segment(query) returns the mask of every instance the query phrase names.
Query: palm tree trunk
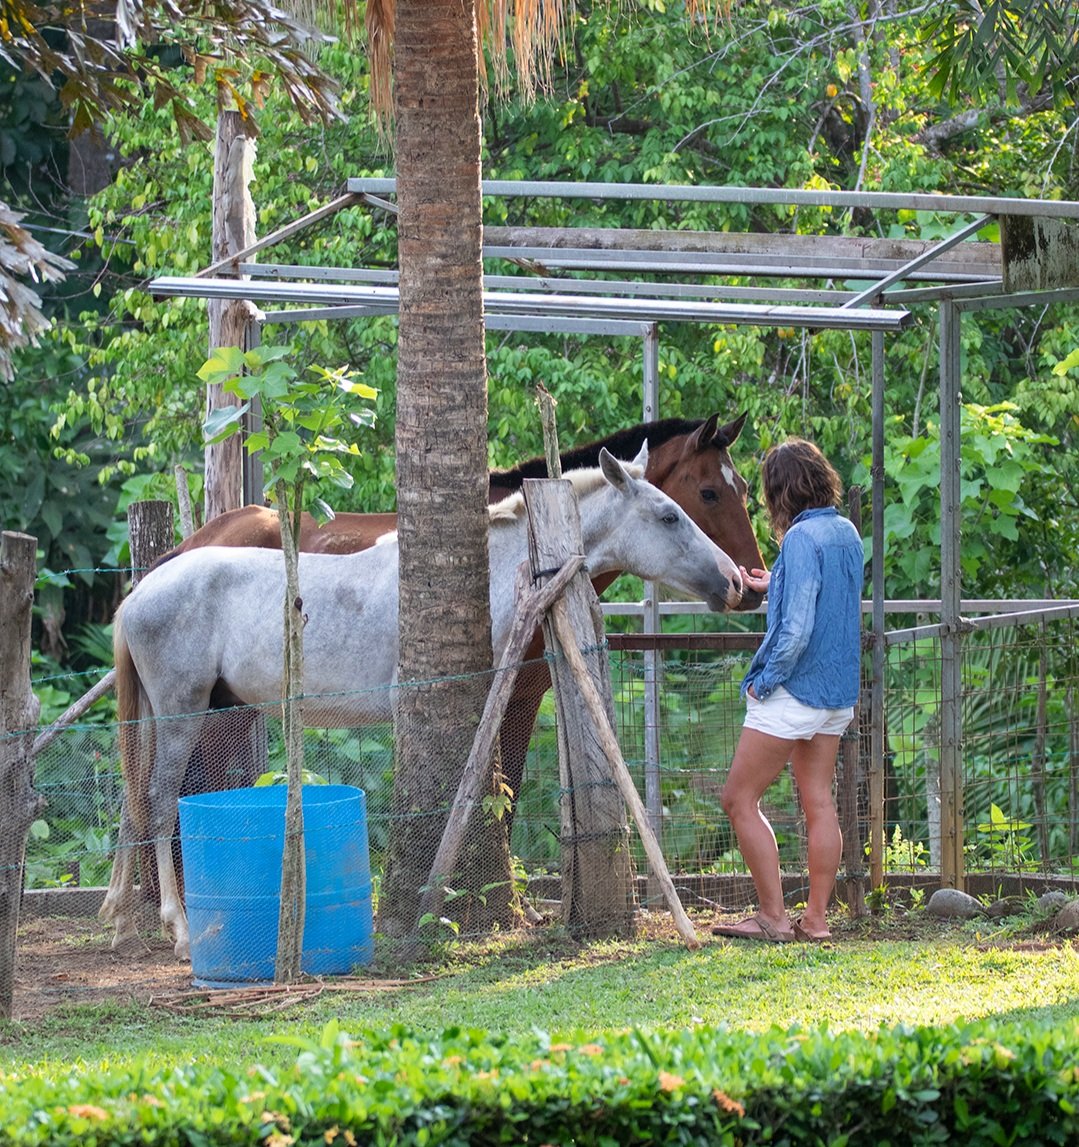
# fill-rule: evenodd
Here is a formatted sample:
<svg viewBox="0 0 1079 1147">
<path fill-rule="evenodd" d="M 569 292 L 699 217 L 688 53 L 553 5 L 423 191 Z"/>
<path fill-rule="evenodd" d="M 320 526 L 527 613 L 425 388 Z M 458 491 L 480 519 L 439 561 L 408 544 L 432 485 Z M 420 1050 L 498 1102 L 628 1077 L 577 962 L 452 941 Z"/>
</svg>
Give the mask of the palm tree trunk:
<svg viewBox="0 0 1079 1147">
<path fill-rule="evenodd" d="M 400 300 L 396 419 L 398 518 L 400 545 L 400 638 L 394 821 L 379 909 L 381 930 L 393 937 L 413 931 L 421 892 L 441 838 L 447 805 L 455 790 L 482 712 L 492 660 L 488 593 L 487 504 L 487 401 L 482 299 L 481 144 L 474 0 L 397 0 L 395 35 L 395 104 L 399 226 Z"/>
</svg>

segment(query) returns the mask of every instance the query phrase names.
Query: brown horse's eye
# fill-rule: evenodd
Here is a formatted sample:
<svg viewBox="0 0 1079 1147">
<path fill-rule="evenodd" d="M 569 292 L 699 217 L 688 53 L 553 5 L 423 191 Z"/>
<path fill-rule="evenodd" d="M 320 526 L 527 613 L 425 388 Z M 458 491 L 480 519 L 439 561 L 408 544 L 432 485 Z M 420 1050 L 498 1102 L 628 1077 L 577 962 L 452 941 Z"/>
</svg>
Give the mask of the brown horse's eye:
<svg viewBox="0 0 1079 1147">
<path fill-rule="evenodd" d="M 706 503 L 712 503 L 717 502 L 718 498 L 715 490 L 711 488 L 705 488 L 700 491 L 702 500 Z"/>
</svg>

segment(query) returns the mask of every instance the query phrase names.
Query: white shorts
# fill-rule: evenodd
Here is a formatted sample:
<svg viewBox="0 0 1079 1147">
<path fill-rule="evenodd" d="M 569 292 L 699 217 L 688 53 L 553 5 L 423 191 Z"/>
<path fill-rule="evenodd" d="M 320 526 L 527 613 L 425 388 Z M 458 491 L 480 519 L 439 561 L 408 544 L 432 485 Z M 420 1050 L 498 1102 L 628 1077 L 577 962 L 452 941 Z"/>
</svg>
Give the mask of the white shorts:
<svg viewBox="0 0 1079 1147">
<path fill-rule="evenodd" d="M 814 708 L 797 700 L 783 686 L 778 686 L 764 702 L 746 694 L 747 710 L 743 726 L 786 740 L 807 740 L 818 734 L 841 735 L 853 719 L 853 706 L 835 709 Z"/>
</svg>

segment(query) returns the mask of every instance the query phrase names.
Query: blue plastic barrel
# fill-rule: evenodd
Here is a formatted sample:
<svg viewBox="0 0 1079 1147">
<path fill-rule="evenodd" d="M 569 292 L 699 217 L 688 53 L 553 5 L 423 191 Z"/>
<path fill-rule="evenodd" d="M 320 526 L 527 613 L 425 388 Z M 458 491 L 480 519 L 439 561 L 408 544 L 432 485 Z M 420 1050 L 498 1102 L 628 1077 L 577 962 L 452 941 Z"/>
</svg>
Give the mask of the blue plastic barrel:
<svg viewBox="0 0 1079 1147">
<path fill-rule="evenodd" d="M 183 797 L 178 807 L 194 984 L 203 988 L 272 981 L 277 943 L 286 792 L 284 785 L 238 789 Z M 306 904 L 301 971 L 313 975 L 346 974 L 373 958 L 372 898 L 365 795 L 362 789 L 344 785 L 311 785 L 302 790 L 306 870 Z"/>
</svg>

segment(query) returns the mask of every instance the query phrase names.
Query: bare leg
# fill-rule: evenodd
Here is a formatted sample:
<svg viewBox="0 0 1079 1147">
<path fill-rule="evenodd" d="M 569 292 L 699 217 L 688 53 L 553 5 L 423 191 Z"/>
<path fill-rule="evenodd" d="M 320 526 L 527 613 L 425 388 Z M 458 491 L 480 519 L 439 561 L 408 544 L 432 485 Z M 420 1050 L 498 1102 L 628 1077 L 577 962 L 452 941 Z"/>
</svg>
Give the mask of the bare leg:
<svg viewBox="0 0 1079 1147">
<path fill-rule="evenodd" d="M 732 822 L 740 850 L 753 878 L 758 897 L 759 914 L 781 931 L 789 933 L 790 927 L 783 898 L 777 845 L 772 827 L 760 809 L 761 797 L 783 770 L 797 743 L 749 728 L 743 728 L 721 796 L 722 806 Z"/>
<path fill-rule="evenodd" d="M 806 822 L 809 889 L 806 908 L 800 925 L 811 936 L 827 935 L 826 910 L 831 899 L 842 854 L 842 839 L 833 792 L 836 760 L 840 739 L 838 735 L 818 734 L 809 740 L 796 742 L 791 757 L 792 766 Z"/>
<path fill-rule="evenodd" d="M 155 763 L 148 788 L 149 828 L 155 849 L 161 905 L 161 920 L 166 933 L 173 939 L 176 957 L 189 960 L 190 949 L 187 917 L 180 896 L 172 849 L 172 839 L 177 819 L 178 801 L 186 769 L 203 722 L 202 714 L 192 707 L 193 717 L 157 721 Z"/>
</svg>

